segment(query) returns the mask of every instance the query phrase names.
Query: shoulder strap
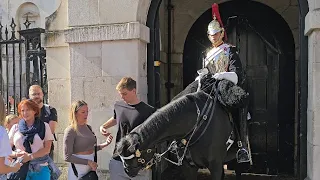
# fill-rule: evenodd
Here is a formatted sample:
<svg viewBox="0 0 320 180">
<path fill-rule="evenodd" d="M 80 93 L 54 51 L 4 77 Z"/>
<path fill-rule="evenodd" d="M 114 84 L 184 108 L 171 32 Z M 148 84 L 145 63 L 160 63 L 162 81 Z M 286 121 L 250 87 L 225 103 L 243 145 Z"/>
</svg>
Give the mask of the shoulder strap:
<svg viewBox="0 0 320 180">
<path fill-rule="evenodd" d="M 94 146 L 94 149 L 95 153 L 94 158 L 94 162 L 97 162 L 97 144 Z M 91 126 L 87 125 L 87 126 L 91 131 L 95 137 L 97 143 L 97 140 L 97 139 L 95 134 L 92 130 Z"/>
<path fill-rule="evenodd" d="M 87 126 L 94 135 L 95 135 L 95 134 L 92 129 L 90 125 L 87 125 Z"/>
<path fill-rule="evenodd" d="M 224 43 L 224 44 L 221 45 L 215 49 L 211 49 L 208 53 L 206 59 L 205 57 L 204 62 L 205 66 L 215 57 L 221 53 L 223 50 L 224 52 L 224 49 L 229 47 L 229 45 Z"/>
<path fill-rule="evenodd" d="M 95 145 L 94 148 L 95 153 L 94 158 L 94 162 L 98 163 L 97 162 L 97 145 Z"/>
<path fill-rule="evenodd" d="M 52 114 L 51 113 L 50 109 L 50 105 L 46 104 L 44 104 L 45 109 L 48 115 Z"/>
<path fill-rule="evenodd" d="M 75 176 L 78 177 L 78 173 L 75 167 L 74 163 L 71 163 L 72 168 Z"/>
</svg>

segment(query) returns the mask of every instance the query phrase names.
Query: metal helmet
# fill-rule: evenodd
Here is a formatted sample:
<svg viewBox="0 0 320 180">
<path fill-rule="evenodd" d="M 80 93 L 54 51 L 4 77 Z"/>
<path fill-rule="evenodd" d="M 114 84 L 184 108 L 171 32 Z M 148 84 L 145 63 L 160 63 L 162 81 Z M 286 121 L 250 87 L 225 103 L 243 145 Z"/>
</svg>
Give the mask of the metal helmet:
<svg viewBox="0 0 320 180">
<path fill-rule="evenodd" d="M 213 20 L 209 23 L 207 33 L 209 35 L 213 35 L 217 33 L 218 32 L 222 32 L 224 36 L 224 37 L 226 41 L 226 37 L 227 38 L 224 30 L 222 21 L 220 16 L 219 9 L 218 5 L 215 2 L 212 6 L 212 12 Z"/>
<path fill-rule="evenodd" d="M 213 35 L 217 33 L 218 32 L 220 32 L 224 30 L 220 25 L 221 24 L 217 21 L 215 16 L 214 16 L 212 21 L 209 23 L 207 32 L 209 35 Z"/>
</svg>

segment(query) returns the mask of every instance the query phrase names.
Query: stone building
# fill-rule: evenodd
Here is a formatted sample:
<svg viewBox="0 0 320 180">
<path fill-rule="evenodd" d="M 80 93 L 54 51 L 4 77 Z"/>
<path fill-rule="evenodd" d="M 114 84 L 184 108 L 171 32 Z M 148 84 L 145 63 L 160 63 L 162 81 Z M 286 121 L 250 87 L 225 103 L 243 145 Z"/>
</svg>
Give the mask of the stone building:
<svg viewBox="0 0 320 180">
<path fill-rule="evenodd" d="M 0 2 L 0 20 L 3 25 L 10 24 L 11 19 L 15 18 L 17 31 L 23 29 L 23 23 L 27 17 L 31 23 L 30 27 L 39 27 L 45 29 L 42 46 L 46 48 L 48 92 L 48 101 L 59 111 L 59 123 L 56 162 L 64 164 L 62 157 L 62 144 L 63 132 L 68 123 L 68 110 L 73 100 L 83 99 L 90 105 L 89 122 L 97 133 L 100 125 L 112 115 L 114 101 L 119 99 L 115 86 L 122 76 L 131 76 L 137 80 L 139 98 L 156 106 L 161 106 L 165 104 L 194 78 L 195 70 L 201 66 L 200 55 L 208 44 L 205 38 L 205 28 L 210 19 L 210 8 L 213 3 L 219 3 L 223 20 L 228 27 L 229 42 L 237 45 L 246 68 L 253 97 L 251 109 L 253 113 L 251 130 L 256 159 L 255 171 L 259 173 L 279 174 L 285 173 L 312 180 L 320 179 L 320 138 L 320 93 L 318 83 L 320 68 L 319 64 L 320 54 L 319 47 L 320 33 L 320 0 L 281 0 L 256 1 L 200 0 L 196 1 L 178 0 L 129 0 L 123 1 L 101 0 L 97 1 L 83 0 L 9 0 Z M 108 164 L 114 144 L 99 153 L 99 167 L 104 170 L 108 170 Z M 104 141 L 103 137 L 98 135 L 99 141 Z"/>
</svg>

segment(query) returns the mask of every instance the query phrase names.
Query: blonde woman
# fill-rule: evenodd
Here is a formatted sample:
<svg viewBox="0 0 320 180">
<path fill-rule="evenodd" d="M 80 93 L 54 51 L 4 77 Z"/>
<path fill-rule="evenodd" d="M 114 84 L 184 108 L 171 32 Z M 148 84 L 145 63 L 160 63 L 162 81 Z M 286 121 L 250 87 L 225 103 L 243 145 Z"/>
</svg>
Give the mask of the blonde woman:
<svg viewBox="0 0 320 180">
<path fill-rule="evenodd" d="M 72 103 L 70 114 L 70 119 L 69 117 L 70 125 L 65 129 L 64 136 L 64 157 L 65 161 L 69 162 L 68 176 L 68 180 L 76 180 L 81 177 L 88 173 L 90 170 L 96 171 L 98 164 L 92 160 L 94 160 L 94 146 L 96 145 L 97 141 L 95 136 L 90 125 L 87 124 L 88 110 L 88 106 L 86 102 L 82 101 L 76 101 Z M 109 134 L 106 142 L 101 144 L 97 145 L 97 150 L 101 150 L 107 146 L 111 143 L 113 137 Z M 71 162 L 73 163 L 78 174 L 78 178 L 76 176 L 72 168 Z"/>
<path fill-rule="evenodd" d="M 9 163 L 8 158 L 12 153 L 8 135 L 7 132 L 3 126 L 2 127 L 5 114 L 5 105 L 1 96 L 0 97 L 0 180 L 6 180 L 7 178 L 6 174 L 12 172 L 17 172 L 20 168 L 22 164 L 18 163 L 12 167 L 8 166 Z"/>
<path fill-rule="evenodd" d="M 9 132 L 13 125 L 17 124 L 18 123 L 20 119 L 17 115 L 13 114 L 10 114 L 5 117 L 4 126 L 6 128 L 7 132 Z"/>
</svg>

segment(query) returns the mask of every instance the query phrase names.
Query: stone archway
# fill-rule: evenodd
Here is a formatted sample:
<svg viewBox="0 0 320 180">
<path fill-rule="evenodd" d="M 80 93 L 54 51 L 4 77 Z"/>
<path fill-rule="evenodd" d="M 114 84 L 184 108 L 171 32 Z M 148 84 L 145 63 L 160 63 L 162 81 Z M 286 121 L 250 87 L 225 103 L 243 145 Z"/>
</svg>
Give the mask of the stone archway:
<svg viewBox="0 0 320 180">
<path fill-rule="evenodd" d="M 295 147 L 287 144 L 295 144 L 294 139 L 296 133 L 294 125 L 297 120 L 294 116 L 296 111 L 295 106 L 295 73 L 294 41 L 290 29 L 282 17 L 271 8 L 263 4 L 252 1 L 245 3 L 241 3 L 238 1 L 229 1 L 220 4 L 220 11 L 228 36 L 228 42 L 236 46 L 239 51 L 239 54 L 246 77 L 243 86 L 250 94 L 249 110 L 251 114 L 251 119 L 248 123 L 248 128 L 253 164 L 250 170 L 251 173 L 274 174 L 282 174 L 294 175 L 294 153 Z M 211 45 L 204 30 L 209 22 L 212 20 L 212 13 L 210 8 L 196 21 L 190 30 L 184 46 L 183 61 L 183 75 L 184 87 L 194 80 L 197 70 L 202 68 L 202 61 L 203 53 Z M 271 107 L 276 111 L 271 113 Z M 274 50 L 267 50 L 269 46 Z M 259 113 L 267 113 L 263 116 Z M 273 21 L 268 21 L 270 17 Z M 269 104 L 273 102 L 272 106 Z"/>
</svg>

